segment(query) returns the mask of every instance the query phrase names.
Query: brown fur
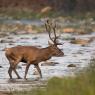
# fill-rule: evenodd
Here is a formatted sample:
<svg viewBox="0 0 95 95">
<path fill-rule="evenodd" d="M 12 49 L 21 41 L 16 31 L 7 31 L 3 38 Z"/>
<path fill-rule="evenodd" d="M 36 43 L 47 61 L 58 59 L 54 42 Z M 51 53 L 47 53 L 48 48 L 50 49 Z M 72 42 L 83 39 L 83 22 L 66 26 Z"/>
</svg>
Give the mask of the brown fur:
<svg viewBox="0 0 95 95">
<path fill-rule="evenodd" d="M 41 71 L 38 65 L 40 62 L 45 61 L 49 59 L 53 56 L 62 56 L 65 54 L 56 46 L 58 45 L 51 45 L 51 46 L 44 48 L 39 48 L 32 46 L 18 46 L 10 48 L 6 48 L 5 50 L 5 54 L 8 60 L 9 60 L 10 66 L 8 72 L 11 79 L 12 77 L 12 73 L 11 75 L 12 71 L 13 70 L 16 74 L 19 79 L 20 77 L 17 72 L 16 69 L 17 64 L 19 64 L 19 62 L 23 62 L 27 63 L 26 66 L 25 74 L 24 78 L 26 79 L 26 76 L 30 65 L 33 64 L 37 69 L 41 77 L 42 77 Z"/>
</svg>

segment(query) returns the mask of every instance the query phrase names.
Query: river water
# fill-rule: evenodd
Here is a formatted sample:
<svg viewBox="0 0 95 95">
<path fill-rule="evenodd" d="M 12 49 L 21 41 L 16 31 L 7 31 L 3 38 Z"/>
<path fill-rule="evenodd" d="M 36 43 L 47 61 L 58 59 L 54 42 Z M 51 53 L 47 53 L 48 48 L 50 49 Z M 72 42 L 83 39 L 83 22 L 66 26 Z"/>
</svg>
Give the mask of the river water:
<svg viewBox="0 0 95 95">
<path fill-rule="evenodd" d="M 92 37 L 95 37 L 95 33 L 83 35 L 74 35 L 66 33 L 61 34 L 60 37 L 59 41 L 64 44 L 60 46 L 57 46 L 62 49 L 65 55 L 63 56 L 65 57 L 53 57 L 48 61 L 52 62 L 56 62 L 59 63 L 53 66 L 54 65 L 47 66 L 49 65 L 43 65 L 42 67 L 43 62 L 39 63 L 40 67 L 42 72 L 43 78 L 38 81 L 34 82 L 33 81 L 39 77 L 39 75 L 35 75 L 33 74 L 35 70 L 34 66 L 32 64 L 31 67 L 30 66 L 29 71 L 27 77 L 29 81 L 21 80 L 17 80 L 15 79 L 16 77 L 14 73 L 13 74 L 14 80 L 16 81 L 12 82 L 9 82 L 9 78 L 8 71 L 9 65 L 8 61 L 5 56 L 5 51 L 3 51 L 4 48 L 11 47 L 19 45 L 26 45 L 32 46 L 30 45 L 36 46 L 42 48 L 47 47 L 48 45 L 48 41 L 49 39 L 47 34 L 43 33 L 39 34 L 25 34 L 15 35 L 11 34 L 10 36 L 7 36 L 3 38 L 0 38 L 0 41 L 4 40 L 2 41 L 4 42 L 0 43 L 0 67 L 1 65 L 0 72 L 0 89 L 1 91 L 13 89 L 24 89 L 32 85 L 33 86 L 35 84 L 43 83 L 43 81 L 55 76 L 59 77 L 70 76 L 74 76 L 74 73 L 79 71 L 80 70 L 85 68 L 93 57 L 94 57 L 95 51 L 95 42 L 94 40 L 90 43 L 84 46 L 78 44 L 74 44 L 70 43 L 70 40 L 64 40 L 64 38 L 69 37 L 73 37 L 83 39 L 88 39 Z M 17 69 L 18 72 L 21 77 L 23 78 L 25 70 L 25 65 L 22 65 L 25 63 L 20 63 Z M 69 67 L 67 66 L 71 64 L 75 64 L 77 66 L 75 67 Z"/>
</svg>

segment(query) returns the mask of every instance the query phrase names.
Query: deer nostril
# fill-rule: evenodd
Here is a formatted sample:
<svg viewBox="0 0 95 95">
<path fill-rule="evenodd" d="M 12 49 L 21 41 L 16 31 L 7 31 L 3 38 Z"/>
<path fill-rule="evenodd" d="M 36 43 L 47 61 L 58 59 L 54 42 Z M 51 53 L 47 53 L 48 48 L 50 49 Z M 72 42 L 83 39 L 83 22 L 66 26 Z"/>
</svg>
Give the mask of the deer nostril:
<svg viewBox="0 0 95 95">
<path fill-rule="evenodd" d="M 64 55 L 63 51 L 62 53 L 61 53 L 63 57 Z"/>
<path fill-rule="evenodd" d="M 60 52 L 58 56 L 60 57 L 64 56 L 64 53 L 62 52 Z"/>
</svg>

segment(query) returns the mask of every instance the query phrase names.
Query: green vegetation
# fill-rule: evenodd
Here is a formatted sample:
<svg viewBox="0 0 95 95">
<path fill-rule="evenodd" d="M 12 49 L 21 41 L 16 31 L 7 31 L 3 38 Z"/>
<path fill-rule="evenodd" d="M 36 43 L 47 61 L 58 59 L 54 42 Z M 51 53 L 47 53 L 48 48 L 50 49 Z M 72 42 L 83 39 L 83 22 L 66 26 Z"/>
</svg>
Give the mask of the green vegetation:
<svg viewBox="0 0 95 95">
<path fill-rule="evenodd" d="M 24 8 L 23 10 L 18 8 L 6 8 L 8 9 L 4 8 L 1 8 L 0 11 L 0 16 L 1 18 L 10 19 L 38 19 L 46 17 L 55 17 L 60 15 L 59 11 L 57 14 L 55 11 L 46 12 L 46 13 L 39 12 L 35 12 L 30 9 Z"/>
<path fill-rule="evenodd" d="M 31 10 L 35 12 L 35 11 L 37 12 L 39 12 L 44 8 L 49 6 L 50 8 L 51 6 L 51 10 L 56 11 L 62 11 L 66 13 L 75 12 L 79 13 L 80 12 L 84 12 L 82 13 L 87 12 L 95 11 L 95 5 L 94 0 L 23 0 L 23 3 L 22 0 L 6 0 L 8 1 L 4 0 L 0 0 L 0 8 L 7 8 L 5 9 L 9 8 L 13 9 L 14 8 L 18 8 L 22 10 L 26 8 Z"/>
<path fill-rule="evenodd" d="M 65 18 L 69 19 L 67 18 L 74 19 L 84 19 L 93 18 L 95 21 L 95 12 L 94 11 L 92 12 L 88 12 L 80 13 L 72 12 L 66 13 L 62 11 L 48 11 L 44 13 L 40 12 L 32 11 L 31 9 L 23 8 L 24 9 L 16 8 L 0 8 L 0 17 L 6 19 L 38 19 L 48 17 L 52 18 L 61 17 Z"/>
<path fill-rule="evenodd" d="M 30 91 L 18 92 L 17 92 L 12 95 L 95 95 L 95 60 L 91 60 L 93 61 L 91 62 L 89 67 L 87 68 L 84 69 L 86 70 L 81 71 L 79 75 L 78 73 L 75 77 L 69 77 L 59 78 L 55 77 L 49 80 L 47 85 L 46 88 L 38 88 Z"/>
</svg>

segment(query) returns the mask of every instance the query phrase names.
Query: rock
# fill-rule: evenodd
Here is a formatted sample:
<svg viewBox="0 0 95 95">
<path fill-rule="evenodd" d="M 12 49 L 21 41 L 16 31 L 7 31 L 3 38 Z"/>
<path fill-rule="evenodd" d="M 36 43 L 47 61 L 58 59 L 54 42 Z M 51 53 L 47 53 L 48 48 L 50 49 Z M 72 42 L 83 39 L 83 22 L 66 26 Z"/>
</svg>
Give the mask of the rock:
<svg viewBox="0 0 95 95">
<path fill-rule="evenodd" d="M 41 66 L 55 66 L 55 65 L 60 63 L 56 62 L 53 62 L 47 61 L 43 63 L 42 62 Z"/>
<path fill-rule="evenodd" d="M 19 35 L 24 34 L 28 34 L 28 32 L 23 30 L 21 31 L 16 31 L 11 33 L 14 35 Z"/>
<path fill-rule="evenodd" d="M 74 33 L 76 30 L 73 28 L 64 28 L 63 31 L 65 33 Z"/>
<path fill-rule="evenodd" d="M 39 48 L 43 47 L 40 45 L 34 45 L 35 47 Z"/>
<path fill-rule="evenodd" d="M 0 32 L 0 38 L 7 36 L 8 36 L 8 33 L 4 33 Z"/>
<path fill-rule="evenodd" d="M 12 41 L 8 41 L 8 43 L 15 43 L 15 42 L 11 40 Z"/>
<path fill-rule="evenodd" d="M 26 40 L 30 38 L 22 37 L 19 39 L 26 39 Z"/>
<path fill-rule="evenodd" d="M 39 38 L 38 37 L 34 37 L 31 39 L 35 40 Z"/>
<path fill-rule="evenodd" d="M 70 64 L 66 67 L 76 67 L 76 65 L 74 64 Z"/>
<path fill-rule="evenodd" d="M 88 45 L 87 44 L 83 44 L 80 46 L 84 47 Z"/>
<path fill-rule="evenodd" d="M 75 40 L 75 37 L 73 37 L 70 35 L 64 35 L 63 37 L 62 35 L 60 39 L 63 40 Z"/>
<path fill-rule="evenodd" d="M 13 43 L 9 43 L 9 45 L 15 45 Z"/>
<path fill-rule="evenodd" d="M 5 43 L 6 41 L 5 40 L 1 40 L 0 43 Z"/>
<path fill-rule="evenodd" d="M 10 41 L 6 39 L 2 39 L 0 42 L 1 43 L 14 43 L 14 41 L 10 40 Z"/>
<path fill-rule="evenodd" d="M 49 12 L 52 8 L 49 6 L 45 7 L 41 10 L 41 13 L 45 13 Z"/>
<path fill-rule="evenodd" d="M 26 33 L 32 33 L 33 31 L 32 25 L 26 25 L 25 30 L 26 31 L 28 32 Z"/>
<path fill-rule="evenodd" d="M 79 51 L 78 50 L 77 54 L 83 54 L 83 52 Z"/>
<path fill-rule="evenodd" d="M 13 37 L 9 37 L 6 39 L 13 39 Z"/>
<path fill-rule="evenodd" d="M 1 65 L 0 68 L 3 68 Z"/>
<path fill-rule="evenodd" d="M 89 40 L 79 39 L 74 39 L 76 40 L 71 40 L 71 42 L 69 43 L 75 44 L 79 44 L 83 46 L 84 46 L 90 43 L 91 42 L 90 38 Z"/>
<path fill-rule="evenodd" d="M 17 69 L 22 69 L 22 67 L 21 66 L 17 66 Z"/>
<path fill-rule="evenodd" d="M 13 35 L 18 35 L 19 34 L 16 30 L 15 32 L 10 33 Z"/>
<path fill-rule="evenodd" d="M 65 33 L 69 33 L 80 34 L 88 34 L 92 33 L 92 30 L 91 29 L 79 28 L 75 29 L 77 28 L 73 28 L 67 27 L 69 28 L 65 28 L 61 30 Z"/>
</svg>

